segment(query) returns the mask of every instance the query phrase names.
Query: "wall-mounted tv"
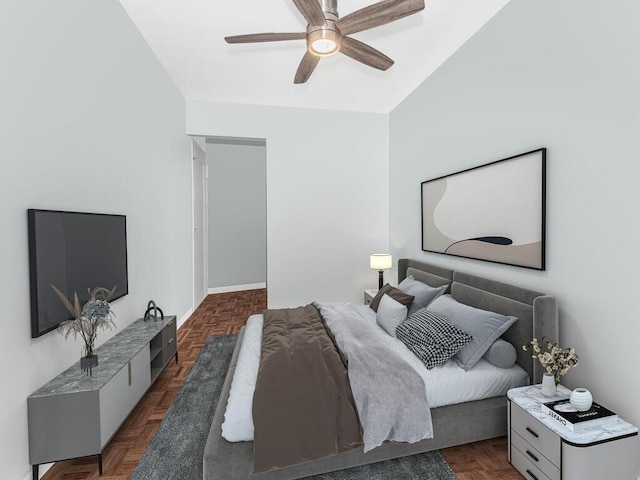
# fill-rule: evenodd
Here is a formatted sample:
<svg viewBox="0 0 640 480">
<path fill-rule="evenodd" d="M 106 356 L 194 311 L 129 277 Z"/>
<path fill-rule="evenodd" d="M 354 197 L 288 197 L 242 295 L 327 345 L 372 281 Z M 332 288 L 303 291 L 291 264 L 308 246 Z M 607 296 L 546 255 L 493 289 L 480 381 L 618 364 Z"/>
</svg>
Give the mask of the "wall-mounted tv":
<svg viewBox="0 0 640 480">
<path fill-rule="evenodd" d="M 69 313 L 55 293 L 50 285 L 54 285 L 70 298 L 77 292 L 82 305 L 88 300 L 88 288 L 103 287 L 110 289 L 117 286 L 113 300 L 128 294 L 126 219 L 125 215 L 116 215 L 28 209 L 28 220 L 32 338 L 36 338 L 56 328 L 61 322 L 70 318 Z"/>
</svg>

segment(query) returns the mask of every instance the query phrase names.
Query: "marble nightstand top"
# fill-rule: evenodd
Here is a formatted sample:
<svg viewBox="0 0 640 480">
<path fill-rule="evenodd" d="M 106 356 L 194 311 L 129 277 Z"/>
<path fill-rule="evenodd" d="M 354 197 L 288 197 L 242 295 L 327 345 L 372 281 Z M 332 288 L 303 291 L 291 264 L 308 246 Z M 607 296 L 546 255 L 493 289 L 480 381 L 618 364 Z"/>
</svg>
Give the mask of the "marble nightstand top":
<svg viewBox="0 0 640 480">
<path fill-rule="evenodd" d="M 520 387 L 509 390 L 507 394 L 508 399 L 522 408 L 569 443 L 576 445 L 586 445 L 613 439 L 619 437 L 638 433 L 638 428 L 618 417 L 617 421 L 603 425 L 588 427 L 576 432 L 572 432 L 553 421 L 541 409 L 541 404 L 557 400 L 568 399 L 572 391 L 561 385 L 558 385 L 557 394 L 552 397 L 542 396 L 540 384 L 531 386 Z"/>
</svg>

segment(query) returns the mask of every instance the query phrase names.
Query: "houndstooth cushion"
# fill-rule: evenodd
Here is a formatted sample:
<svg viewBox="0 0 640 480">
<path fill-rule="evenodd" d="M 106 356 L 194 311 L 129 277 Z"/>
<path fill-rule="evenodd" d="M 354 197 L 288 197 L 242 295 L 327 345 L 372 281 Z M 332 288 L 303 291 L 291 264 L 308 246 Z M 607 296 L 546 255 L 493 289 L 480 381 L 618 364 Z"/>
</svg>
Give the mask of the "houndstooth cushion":
<svg viewBox="0 0 640 480">
<path fill-rule="evenodd" d="M 459 351 L 471 341 L 472 337 L 452 324 L 442 316 L 431 312 L 423 308 L 412 314 L 396 328 L 396 335 L 425 365 L 429 370 L 445 362 Z"/>
</svg>

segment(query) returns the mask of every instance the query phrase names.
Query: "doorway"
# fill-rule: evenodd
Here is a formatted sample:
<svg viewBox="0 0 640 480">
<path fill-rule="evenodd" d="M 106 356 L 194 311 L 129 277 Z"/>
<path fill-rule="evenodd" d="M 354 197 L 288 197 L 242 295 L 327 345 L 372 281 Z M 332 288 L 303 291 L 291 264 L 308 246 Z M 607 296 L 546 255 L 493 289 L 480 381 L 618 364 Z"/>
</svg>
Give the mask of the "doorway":
<svg viewBox="0 0 640 480">
<path fill-rule="evenodd" d="M 266 167 L 266 140 L 253 138 L 221 137 L 206 137 L 206 153 L 208 169 L 208 268 L 208 293 L 218 293 L 266 288 L 267 280 L 267 200 Z"/>
</svg>

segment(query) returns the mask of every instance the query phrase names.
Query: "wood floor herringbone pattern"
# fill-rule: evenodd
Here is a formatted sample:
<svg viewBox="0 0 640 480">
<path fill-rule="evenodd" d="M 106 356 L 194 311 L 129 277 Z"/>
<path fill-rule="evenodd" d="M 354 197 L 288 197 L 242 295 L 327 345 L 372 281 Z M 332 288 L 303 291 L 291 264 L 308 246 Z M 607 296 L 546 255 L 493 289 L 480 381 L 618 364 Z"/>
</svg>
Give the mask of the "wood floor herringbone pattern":
<svg viewBox="0 0 640 480">
<path fill-rule="evenodd" d="M 209 295 L 192 315 L 178 330 L 179 363 L 171 362 L 141 400 L 103 452 L 103 475 L 99 477 L 96 457 L 90 457 L 58 462 L 43 476 L 43 480 L 128 480 L 159 426 L 195 361 L 207 338 L 211 336 L 237 333 L 250 315 L 263 312 L 267 304 L 267 294 L 265 289 Z M 507 440 L 503 438 L 441 450 L 443 456 L 460 480 L 521 480 L 522 478 L 506 459 Z"/>
</svg>

